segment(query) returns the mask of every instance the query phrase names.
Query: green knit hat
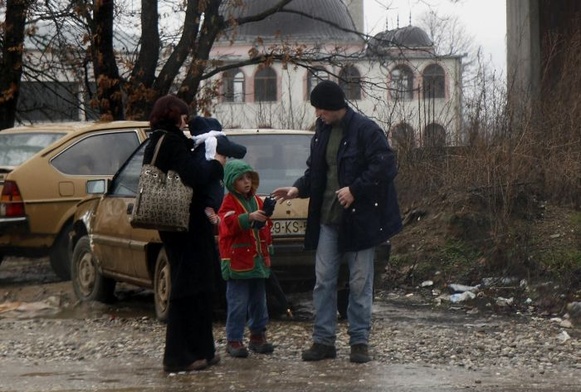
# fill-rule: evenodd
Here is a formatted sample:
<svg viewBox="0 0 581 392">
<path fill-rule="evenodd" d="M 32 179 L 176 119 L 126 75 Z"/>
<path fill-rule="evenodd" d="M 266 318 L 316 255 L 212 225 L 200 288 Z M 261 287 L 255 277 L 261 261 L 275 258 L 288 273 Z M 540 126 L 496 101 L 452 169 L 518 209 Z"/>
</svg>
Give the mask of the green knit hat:
<svg viewBox="0 0 581 392">
<path fill-rule="evenodd" d="M 259 176 L 257 172 L 247 163 L 242 160 L 228 160 L 224 168 L 224 183 L 229 192 L 236 192 L 234 188 L 234 183 L 239 177 L 245 173 L 250 173 L 252 180 L 252 193 L 255 194 L 258 188 L 259 184 Z"/>
</svg>

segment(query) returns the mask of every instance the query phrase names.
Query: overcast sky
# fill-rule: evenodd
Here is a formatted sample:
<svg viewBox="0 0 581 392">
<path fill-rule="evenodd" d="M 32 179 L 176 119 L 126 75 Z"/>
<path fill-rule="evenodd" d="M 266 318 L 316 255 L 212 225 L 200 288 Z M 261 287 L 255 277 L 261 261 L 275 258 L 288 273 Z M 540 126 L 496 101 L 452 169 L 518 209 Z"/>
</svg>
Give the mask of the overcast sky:
<svg viewBox="0 0 581 392">
<path fill-rule="evenodd" d="M 436 8 L 439 14 L 446 15 L 458 15 L 463 22 L 467 31 L 475 37 L 475 44 L 482 47 L 484 55 L 491 58 L 495 67 L 504 73 L 506 69 L 506 0 L 460 0 L 456 2 L 449 0 L 364 0 L 364 16 L 367 33 L 376 33 L 385 29 L 386 20 L 390 29 L 397 27 L 397 19 L 399 14 L 399 26 L 403 27 L 409 24 L 410 11 L 413 26 L 415 20 L 419 20 L 420 15 L 427 11 L 432 7 Z"/>
</svg>

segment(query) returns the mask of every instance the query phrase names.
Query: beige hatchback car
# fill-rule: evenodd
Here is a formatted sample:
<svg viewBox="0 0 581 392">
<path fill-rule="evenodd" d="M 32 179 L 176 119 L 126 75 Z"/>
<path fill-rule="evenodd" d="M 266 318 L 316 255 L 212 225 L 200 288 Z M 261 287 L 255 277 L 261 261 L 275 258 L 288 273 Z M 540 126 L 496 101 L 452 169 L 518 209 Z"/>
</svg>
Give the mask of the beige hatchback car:
<svg viewBox="0 0 581 392">
<path fill-rule="evenodd" d="M 95 178 L 111 178 L 123 163 L 147 136 L 148 122 L 119 121 L 115 122 L 79 122 L 43 124 L 11 128 L 0 131 L 0 263 L 4 256 L 49 257 L 52 268 L 61 279 L 70 279 L 70 254 L 68 250 L 69 235 L 77 203 L 86 196 L 86 181 Z"/>
<path fill-rule="evenodd" d="M 133 229 L 128 222 L 134 205 L 145 142 L 124 164 L 111 181 L 97 180 L 87 182 L 88 193 L 94 193 L 78 204 L 73 223 L 74 227 L 71 243 L 73 248 L 72 265 L 72 281 L 75 293 L 80 300 L 94 300 L 107 302 L 113 299 L 116 282 L 123 282 L 153 289 L 156 314 L 159 319 L 166 319 L 170 288 L 168 260 L 156 230 Z M 226 130 L 229 140 L 248 147 L 245 159 L 260 175 L 259 195 L 266 196 L 278 187 L 292 185 L 296 179 L 303 175 L 310 150 L 312 131 L 292 130 L 253 129 L 249 130 Z M 277 205 L 271 218 L 273 223 L 272 233 L 273 237 L 272 270 L 284 289 L 310 289 L 314 280 L 314 252 L 304 250 L 303 245 L 306 223 L 308 199 L 293 199 Z M 376 257 L 378 277 L 385 267 L 389 254 L 384 252 Z M 269 295 L 269 306 L 281 296 Z M 280 307 L 270 306 L 271 310 L 281 311 Z"/>
</svg>

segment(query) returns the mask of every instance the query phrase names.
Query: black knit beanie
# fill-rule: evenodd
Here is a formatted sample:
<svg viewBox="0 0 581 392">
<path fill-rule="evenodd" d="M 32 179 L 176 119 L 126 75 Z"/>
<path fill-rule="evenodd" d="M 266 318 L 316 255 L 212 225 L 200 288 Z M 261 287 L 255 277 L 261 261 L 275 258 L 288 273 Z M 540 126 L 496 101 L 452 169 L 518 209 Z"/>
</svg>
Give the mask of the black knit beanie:
<svg viewBox="0 0 581 392">
<path fill-rule="evenodd" d="M 188 129 L 192 136 L 196 136 L 212 131 L 212 130 L 217 131 L 222 131 L 222 125 L 217 119 L 209 117 L 203 117 L 198 115 L 193 118 L 189 121 Z"/>
<path fill-rule="evenodd" d="M 337 83 L 328 80 L 324 80 L 315 86 L 310 95 L 310 101 L 312 106 L 319 109 L 335 111 L 347 107 L 345 100 L 345 95 L 342 89 Z"/>
</svg>

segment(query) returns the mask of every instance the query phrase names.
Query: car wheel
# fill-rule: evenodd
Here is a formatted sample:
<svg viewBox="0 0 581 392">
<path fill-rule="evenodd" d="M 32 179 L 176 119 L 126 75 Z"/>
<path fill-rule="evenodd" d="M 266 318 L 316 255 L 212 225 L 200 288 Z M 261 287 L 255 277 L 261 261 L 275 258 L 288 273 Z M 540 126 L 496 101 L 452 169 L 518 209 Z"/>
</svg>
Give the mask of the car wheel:
<svg viewBox="0 0 581 392">
<path fill-rule="evenodd" d="M 82 301 L 97 301 L 107 303 L 113 302 L 116 282 L 112 279 L 104 277 L 100 272 L 95 262 L 95 258 L 90 247 L 90 241 L 87 236 L 83 236 L 76 244 L 73 252 L 72 261 L 72 282 L 74 291 L 78 299 Z"/>
<path fill-rule="evenodd" d="M 57 277 L 63 280 L 71 280 L 71 256 L 68 249 L 69 243 L 69 233 L 72 229 L 72 224 L 68 222 L 58 235 L 49 254 L 49 258 L 50 264 Z"/>
<path fill-rule="evenodd" d="M 169 306 L 169 301 L 171 290 L 171 285 L 170 266 L 165 249 L 162 248 L 157 257 L 154 276 L 154 292 L 155 310 L 157 319 L 161 321 L 167 321 Z"/>
</svg>

